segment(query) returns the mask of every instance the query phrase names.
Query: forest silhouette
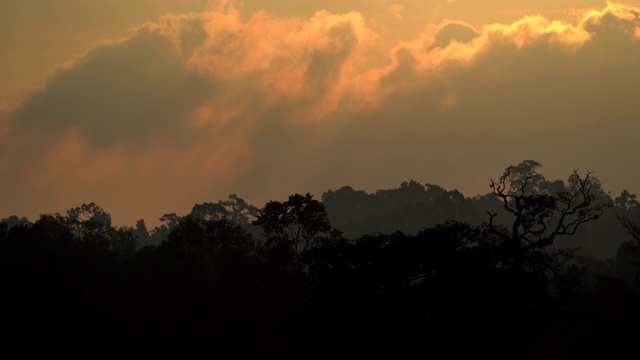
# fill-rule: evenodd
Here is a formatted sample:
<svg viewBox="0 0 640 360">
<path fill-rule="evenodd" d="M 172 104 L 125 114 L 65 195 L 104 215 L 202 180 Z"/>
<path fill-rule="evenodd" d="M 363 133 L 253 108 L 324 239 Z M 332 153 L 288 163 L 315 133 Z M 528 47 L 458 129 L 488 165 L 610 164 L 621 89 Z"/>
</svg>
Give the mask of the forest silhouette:
<svg viewBox="0 0 640 360">
<path fill-rule="evenodd" d="M 149 230 L 142 219 L 132 227 L 114 227 L 109 213 L 95 203 L 83 204 L 62 214 L 43 214 L 34 222 L 14 215 L 0 221 L 0 268 L 3 299 L 3 348 L 26 354 L 210 356 L 241 359 L 308 359 L 381 357 L 438 359 L 487 356 L 515 359 L 567 359 L 635 353 L 640 332 L 640 202 L 626 190 L 613 198 L 591 172 L 572 171 L 566 180 L 548 180 L 538 171 L 541 165 L 531 159 L 507 168 L 498 178 L 488 180 L 489 193 L 469 198 L 458 191 L 410 180 L 396 188 L 367 193 L 348 186 L 324 192 L 319 200 L 310 194 L 293 194 L 283 201 L 270 201 L 258 208 L 236 195 L 214 203 L 196 204 L 188 215 L 166 214 L 161 217 L 162 224 Z"/>
</svg>

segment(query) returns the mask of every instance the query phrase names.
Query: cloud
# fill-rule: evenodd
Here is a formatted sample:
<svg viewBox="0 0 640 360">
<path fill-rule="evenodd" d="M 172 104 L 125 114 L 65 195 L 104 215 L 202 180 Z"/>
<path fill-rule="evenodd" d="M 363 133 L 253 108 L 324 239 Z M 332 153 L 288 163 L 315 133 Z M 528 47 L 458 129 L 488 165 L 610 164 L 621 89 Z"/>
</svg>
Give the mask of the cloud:
<svg viewBox="0 0 640 360">
<path fill-rule="evenodd" d="M 403 20 L 404 19 L 402 14 L 404 11 L 404 6 L 400 4 L 394 4 L 389 7 L 389 9 L 394 16 L 401 20 Z"/>
<path fill-rule="evenodd" d="M 309 18 L 277 16 L 260 10 L 245 20 L 233 6 L 187 15 L 168 14 L 153 22 L 132 29 L 128 38 L 100 43 L 53 73 L 40 90 L 0 114 L 0 177 L 3 181 L 1 213 L 30 214 L 61 210 L 93 200 L 113 213 L 115 221 L 130 223 L 140 216 L 152 220 L 167 211 L 187 211 L 193 204 L 237 193 L 258 204 L 296 192 L 317 192 L 346 184 L 369 189 L 392 186 L 411 178 L 478 193 L 486 187 L 483 181 L 524 158 L 533 158 L 564 175 L 568 167 L 584 166 L 619 179 L 614 186 L 640 179 L 640 172 L 623 164 L 640 150 L 633 136 L 639 129 L 640 110 L 634 104 L 640 54 L 640 23 L 637 8 L 610 2 L 604 10 L 584 12 L 579 22 L 569 23 L 532 15 L 511 23 L 495 23 L 478 28 L 459 20 L 426 25 L 417 37 L 380 50 L 387 41 L 370 26 L 371 20 L 361 12 L 334 13 L 319 11 Z"/>
<path fill-rule="evenodd" d="M 50 77 L 42 90 L 26 99 L 12 117 L 15 124 L 26 131 L 34 130 L 55 133 L 63 132 L 72 127 L 77 128 L 92 146 L 108 147 L 125 142 L 129 146 L 142 146 L 152 137 L 174 132 L 177 119 L 181 118 L 205 97 L 215 92 L 215 85 L 205 81 L 195 73 L 185 68 L 180 53 L 172 48 L 169 39 L 153 28 L 145 27 L 136 31 L 135 36 L 118 42 L 97 46 L 65 68 L 58 71 Z"/>
<path fill-rule="evenodd" d="M 447 21 L 436 28 L 432 33 L 433 41 L 429 47 L 424 50 L 431 51 L 437 48 L 442 49 L 448 47 L 451 43 L 453 41 L 461 43 L 468 43 L 481 34 L 469 24 L 462 22 Z"/>
</svg>

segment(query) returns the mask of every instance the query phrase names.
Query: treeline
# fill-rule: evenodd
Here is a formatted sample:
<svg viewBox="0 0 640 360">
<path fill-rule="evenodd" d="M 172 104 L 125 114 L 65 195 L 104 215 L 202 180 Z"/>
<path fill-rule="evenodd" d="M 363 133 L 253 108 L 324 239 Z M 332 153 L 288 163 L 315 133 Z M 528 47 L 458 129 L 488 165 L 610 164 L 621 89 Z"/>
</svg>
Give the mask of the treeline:
<svg viewBox="0 0 640 360">
<path fill-rule="evenodd" d="M 224 202 L 197 204 L 188 215 L 165 214 L 163 224 L 148 232 L 142 220 L 134 227 L 113 227 L 109 213 L 94 203 L 71 209 L 64 215 L 47 213 L 33 223 L 16 216 L 0 221 L 0 269 L 3 300 L 3 348 L 28 352 L 94 355 L 216 355 L 226 358 L 332 358 L 376 356 L 451 358 L 486 355 L 502 358 L 573 358 L 633 351 L 640 331 L 640 237 L 636 221 L 640 207 L 634 195 L 624 192 L 613 200 L 590 174 L 573 173 L 566 181 L 548 181 L 537 171 L 539 164 L 529 161 L 507 168 L 500 178 L 491 182 L 492 193 L 472 199 L 433 185 L 424 186 L 412 181 L 396 189 L 369 194 L 346 187 L 323 194 L 321 202 L 307 195 L 294 194 L 285 201 L 271 201 L 258 209 L 233 194 Z M 614 247 L 614 256 L 601 260 L 573 247 L 578 243 L 589 244 L 595 252 L 600 241 Z"/>
</svg>

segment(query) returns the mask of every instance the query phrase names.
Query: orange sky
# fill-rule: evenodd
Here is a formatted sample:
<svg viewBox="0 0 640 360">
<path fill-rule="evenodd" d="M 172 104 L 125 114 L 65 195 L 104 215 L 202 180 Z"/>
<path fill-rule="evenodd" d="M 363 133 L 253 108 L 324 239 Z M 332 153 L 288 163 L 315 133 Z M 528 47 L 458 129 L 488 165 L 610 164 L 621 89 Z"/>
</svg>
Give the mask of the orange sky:
<svg viewBox="0 0 640 360">
<path fill-rule="evenodd" d="M 111 213 L 116 224 L 129 225 L 141 217 L 153 225 L 164 212 L 187 213 L 195 203 L 219 200 L 234 192 L 258 206 L 296 192 L 320 193 L 346 185 L 365 190 L 394 187 L 410 179 L 462 190 L 468 197 L 488 191 L 488 178 L 499 176 L 503 168 L 529 158 L 540 162 L 548 178 L 565 177 L 575 168 L 592 171 L 614 195 L 624 188 L 637 192 L 640 168 L 633 166 L 640 148 L 635 136 L 640 129 L 637 86 L 640 75 L 640 2 L 456 0 L 425 1 L 273 1 L 215 2 L 191 0 L 104 0 L 96 3 L 76 0 L 11 0 L 0 3 L 0 178 L 0 218 L 16 213 L 35 219 L 39 213 L 65 211 L 84 202 L 95 201 Z"/>
</svg>

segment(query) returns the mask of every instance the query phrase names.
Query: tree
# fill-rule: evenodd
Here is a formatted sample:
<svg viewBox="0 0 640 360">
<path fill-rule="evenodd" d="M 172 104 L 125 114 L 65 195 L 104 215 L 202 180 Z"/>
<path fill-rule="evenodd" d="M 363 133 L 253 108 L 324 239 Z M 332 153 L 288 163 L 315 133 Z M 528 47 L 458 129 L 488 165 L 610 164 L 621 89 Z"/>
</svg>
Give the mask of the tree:
<svg viewBox="0 0 640 360">
<path fill-rule="evenodd" d="M 80 223 L 92 220 L 111 225 L 111 216 L 103 208 L 92 202 L 88 204 L 83 204 L 79 207 L 73 208 L 67 211 L 67 217 L 71 223 Z"/>
<path fill-rule="evenodd" d="M 492 193 L 500 199 L 505 210 L 513 216 L 513 221 L 509 229 L 500 229 L 494 225 L 494 220 L 498 213 L 489 213 L 489 229 L 505 242 L 516 268 L 523 269 L 527 253 L 532 250 L 541 249 L 553 244 L 557 237 L 565 235 L 574 235 L 580 226 L 590 221 L 596 220 L 603 214 L 603 209 L 607 204 L 596 201 L 596 195 L 599 188 L 599 182 L 593 177 L 591 172 L 587 172 L 584 177 L 574 170 L 566 185 L 560 181 L 548 182 L 537 170 L 541 165 L 535 161 L 527 160 L 516 166 L 507 167 L 498 181 L 491 180 Z"/>
<path fill-rule="evenodd" d="M 330 232 L 331 228 L 327 213 L 323 204 L 319 201 L 313 199 L 313 196 L 308 193 L 305 195 L 295 194 L 290 196 L 287 202 L 269 201 L 263 208 L 258 210 L 258 214 L 257 219 L 252 223 L 263 228 L 265 236 L 282 244 L 290 244 L 297 261 L 300 254 L 308 250 L 311 244 L 316 238 L 318 234 Z"/>
<path fill-rule="evenodd" d="M 640 207 L 635 194 L 631 194 L 626 190 L 624 190 L 620 197 L 616 198 L 616 204 L 620 211 L 616 211 L 616 215 L 619 221 L 633 239 L 635 241 L 627 241 L 622 244 L 621 249 L 626 254 L 631 255 L 631 259 L 628 259 L 632 264 L 640 267 L 640 225 L 630 218 L 629 213 L 633 211 L 637 212 Z M 640 287 L 640 270 L 635 273 L 636 285 Z"/>
<path fill-rule="evenodd" d="M 216 203 L 210 203 L 196 204 L 192 209 L 191 216 L 205 221 L 227 219 L 235 224 L 246 225 L 256 218 L 257 214 L 257 209 L 235 194 L 229 195 L 228 200 L 224 201 L 221 200 Z"/>
<path fill-rule="evenodd" d="M 0 224 L 6 224 L 7 228 L 10 228 L 16 226 L 25 226 L 29 227 L 33 225 L 26 217 L 19 217 L 16 215 L 12 215 L 7 218 L 0 220 Z"/>
<path fill-rule="evenodd" d="M 112 231 L 110 251 L 115 254 L 118 259 L 122 259 L 129 258 L 135 255 L 136 251 L 138 247 L 138 237 L 136 233 L 136 229 L 132 227 L 121 227 Z"/>
<path fill-rule="evenodd" d="M 135 235 L 137 239 L 138 246 L 142 247 L 150 245 L 152 245 L 151 241 L 151 237 L 148 230 L 147 229 L 144 219 L 139 219 L 136 223 L 135 231 Z"/>
<path fill-rule="evenodd" d="M 163 223 L 158 227 L 157 225 L 150 233 L 150 242 L 153 244 L 159 244 L 166 240 L 169 233 L 178 225 L 182 218 L 174 213 L 167 213 L 158 219 Z"/>
<path fill-rule="evenodd" d="M 623 210 L 627 210 L 640 207 L 640 203 L 638 202 L 636 194 L 631 194 L 626 189 L 622 191 L 620 196 L 615 198 L 615 206 Z"/>
<path fill-rule="evenodd" d="M 112 234 L 111 217 L 103 208 L 92 202 L 71 209 L 67 211 L 66 222 L 76 237 L 84 241 L 102 245 L 109 249 Z"/>
<path fill-rule="evenodd" d="M 166 247 L 172 247 L 181 251 L 194 253 L 198 256 L 216 256 L 221 253 L 230 252 L 248 254 L 252 249 L 253 242 L 250 234 L 245 231 L 241 226 L 227 219 L 203 220 L 187 215 L 174 227 L 167 237 L 167 239 L 162 245 Z"/>
</svg>

